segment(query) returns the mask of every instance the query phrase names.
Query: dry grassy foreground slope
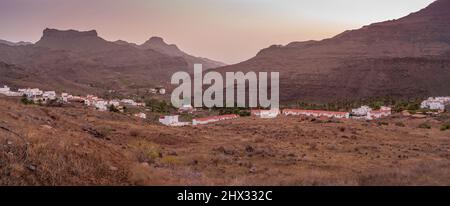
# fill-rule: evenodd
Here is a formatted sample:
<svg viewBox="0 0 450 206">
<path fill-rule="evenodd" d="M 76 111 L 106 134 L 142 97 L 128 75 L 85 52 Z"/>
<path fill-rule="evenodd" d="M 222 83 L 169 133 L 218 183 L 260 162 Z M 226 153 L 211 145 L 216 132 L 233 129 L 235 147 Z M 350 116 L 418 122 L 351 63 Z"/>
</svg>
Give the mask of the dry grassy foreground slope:
<svg viewBox="0 0 450 206">
<path fill-rule="evenodd" d="M 90 109 L 67 107 L 58 108 L 21 105 L 18 99 L 7 99 L 0 96 L 0 185 L 450 185 L 450 131 L 440 131 L 439 127 L 445 119 L 407 119 L 403 117 L 395 117 L 383 121 L 390 125 L 355 121 L 312 121 L 308 119 L 282 117 L 276 120 L 265 120 L 250 118 L 244 118 L 201 127 L 169 128 L 119 114 L 96 112 Z M 419 129 L 418 125 L 427 121 L 433 129 Z M 396 122 L 404 122 L 404 126 Z"/>
</svg>

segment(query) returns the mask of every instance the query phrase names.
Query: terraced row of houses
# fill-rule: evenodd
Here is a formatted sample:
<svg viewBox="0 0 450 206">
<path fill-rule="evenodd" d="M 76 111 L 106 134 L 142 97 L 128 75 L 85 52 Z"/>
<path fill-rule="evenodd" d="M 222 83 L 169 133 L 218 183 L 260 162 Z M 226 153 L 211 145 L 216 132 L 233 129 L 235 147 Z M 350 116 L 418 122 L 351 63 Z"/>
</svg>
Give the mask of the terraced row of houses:
<svg viewBox="0 0 450 206">
<path fill-rule="evenodd" d="M 251 110 L 251 115 L 254 116 L 266 119 L 276 118 L 278 116 L 282 114 L 286 116 L 306 116 L 318 118 L 324 117 L 325 118 L 348 119 L 352 118 L 359 119 L 363 119 L 370 120 L 377 119 L 390 116 L 392 113 L 391 107 L 382 107 L 378 110 L 373 110 L 367 106 L 362 106 L 362 108 L 354 109 L 352 113 L 348 112 L 326 111 L 318 110 L 285 109 L 281 110 L 277 109 L 272 109 L 268 110 L 258 109 Z M 179 122 L 179 115 L 175 115 L 161 116 L 159 122 L 167 126 L 179 126 L 194 125 L 192 126 L 207 124 L 225 120 L 234 119 L 239 118 L 239 115 L 231 114 L 228 115 L 214 116 L 202 118 L 196 118 L 191 121 L 193 122 Z"/>
<path fill-rule="evenodd" d="M 283 114 L 287 116 L 292 115 L 296 116 L 301 115 L 315 117 L 338 118 L 350 118 L 350 113 L 348 112 L 344 112 L 328 111 L 314 110 L 310 110 L 290 109 L 284 109 L 283 112 Z"/>
<path fill-rule="evenodd" d="M 36 103 L 46 103 L 53 100 L 58 100 L 64 103 L 69 103 L 76 102 L 85 104 L 87 106 L 93 107 L 100 111 L 108 111 L 112 105 L 118 110 L 123 112 L 123 106 L 146 107 L 145 103 L 140 103 L 130 99 L 122 99 L 106 100 L 93 95 L 81 96 L 75 96 L 67 93 L 63 93 L 58 97 L 55 91 L 43 91 L 37 88 L 18 89 L 17 91 L 13 91 L 6 85 L 0 89 L 0 94 L 18 97 L 23 96 Z M 262 118 L 275 118 L 282 114 L 286 116 L 302 116 L 344 119 L 361 119 L 370 120 L 388 117 L 393 113 L 390 107 L 384 106 L 377 110 L 372 109 L 368 106 L 362 106 L 359 108 L 354 109 L 350 112 L 313 110 L 291 109 L 269 109 L 271 110 L 257 109 L 251 110 L 251 115 Z M 202 118 L 196 118 L 189 122 L 179 122 L 179 115 L 162 116 L 159 120 L 163 125 L 172 126 L 201 125 L 225 120 L 238 118 L 238 115 L 230 114 L 232 115 L 225 115 Z M 450 97 L 431 97 L 421 103 L 421 108 L 442 111 L 444 111 L 446 106 L 450 106 Z M 181 113 L 192 113 L 197 110 L 190 105 L 183 105 L 178 112 Z M 146 113 L 138 113 L 133 116 L 145 119 Z"/>
<path fill-rule="evenodd" d="M 363 106 L 352 110 L 352 112 L 327 111 L 319 110 L 313 110 L 291 109 L 285 109 L 281 111 L 277 109 L 265 110 L 251 110 L 251 114 L 254 116 L 257 116 L 261 118 L 274 118 L 281 114 L 288 116 L 306 116 L 319 118 L 320 117 L 331 118 L 344 119 L 348 119 L 352 118 L 357 119 L 364 119 L 368 120 L 377 119 L 389 116 L 393 113 L 390 107 L 382 107 L 378 110 L 374 110 L 367 106 Z"/>
<path fill-rule="evenodd" d="M 239 115 L 231 114 L 227 114 L 229 115 L 211 116 L 212 117 L 196 118 L 192 119 L 192 122 L 180 122 L 179 119 L 179 115 L 175 115 L 163 116 L 160 117 L 159 122 L 167 126 L 175 126 L 173 127 L 180 126 L 184 126 L 191 125 L 195 126 L 198 125 L 202 125 L 221 121 L 239 118 Z"/>
</svg>

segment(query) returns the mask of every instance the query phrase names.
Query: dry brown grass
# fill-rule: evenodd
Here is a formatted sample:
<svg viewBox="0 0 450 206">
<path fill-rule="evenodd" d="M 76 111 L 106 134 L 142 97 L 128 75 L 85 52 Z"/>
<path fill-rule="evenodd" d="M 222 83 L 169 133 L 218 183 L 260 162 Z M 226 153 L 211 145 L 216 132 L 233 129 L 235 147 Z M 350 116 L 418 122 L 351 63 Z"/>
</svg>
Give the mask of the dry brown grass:
<svg viewBox="0 0 450 206">
<path fill-rule="evenodd" d="M 388 124 L 379 125 L 375 122 L 362 122 L 349 120 L 313 122 L 306 118 L 282 117 L 275 120 L 263 120 L 250 117 L 197 127 L 170 128 L 137 120 L 120 114 L 96 112 L 86 108 L 44 108 L 31 105 L 27 106 L 19 104 L 14 100 L 0 98 L 0 175 L 0 185 L 450 185 L 450 130 L 441 131 L 442 120 L 429 118 L 423 119 L 411 119 L 400 117 L 382 120 Z M 430 124 L 431 129 L 419 129 L 419 125 L 425 123 Z M 403 126 L 397 126 L 397 122 L 402 122 Z"/>
</svg>

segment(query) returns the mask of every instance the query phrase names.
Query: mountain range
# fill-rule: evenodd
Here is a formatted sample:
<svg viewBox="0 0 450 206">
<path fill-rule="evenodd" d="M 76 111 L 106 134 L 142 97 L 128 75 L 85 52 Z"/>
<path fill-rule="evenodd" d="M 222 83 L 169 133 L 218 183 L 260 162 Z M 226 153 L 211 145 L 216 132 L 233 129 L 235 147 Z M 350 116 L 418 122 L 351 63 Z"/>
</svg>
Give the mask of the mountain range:
<svg viewBox="0 0 450 206">
<path fill-rule="evenodd" d="M 402 18 L 369 25 L 356 30 L 346 31 L 332 38 L 318 41 L 293 42 L 283 46 L 275 45 L 260 51 L 254 58 L 238 64 L 216 69 L 220 71 L 267 71 L 280 72 L 280 94 L 283 101 L 295 101 L 300 100 L 321 103 L 336 101 L 349 101 L 377 97 L 411 98 L 415 97 L 443 95 L 450 95 L 450 0 L 437 0 L 426 8 Z"/>
<path fill-rule="evenodd" d="M 137 48 L 141 49 L 146 50 L 150 49 L 172 57 L 181 57 L 186 60 L 189 64 L 190 68 L 192 68 L 193 64 L 200 63 L 202 64 L 204 68 L 208 69 L 215 68 L 227 65 L 223 63 L 206 58 L 201 57 L 197 57 L 190 55 L 179 49 L 177 45 L 173 44 L 167 44 L 162 37 L 152 37 L 144 43 L 139 45 L 121 40 L 115 41 L 114 43 L 122 45 L 128 45 Z"/>
<path fill-rule="evenodd" d="M 190 55 L 182 51 L 175 45 L 167 45 L 162 38 L 154 37 L 140 46 L 122 41 L 111 42 L 99 37 L 95 30 L 85 31 L 45 29 L 40 40 L 34 44 L 19 45 L 15 44 L 0 44 L 0 71 L 11 71 L 11 68 L 19 68 L 20 73 L 25 75 L 18 75 L 13 72 L 9 75 L 0 77 L 0 82 L 19 87 L 39 86 L 40 88 L 79 93 L 91 93 L 100 94 L 112 90 L 121 91 L 126 93 L 133 92 L 137 89 L 145 89 L 158 86 L 164 86 L 170 84 L 170 76 L 177 71 L 191 71 L 193 63 L 202 63 L 206 69 L 224 66 L 224 63 Z"/>
<path fill-rule="evenodd" d="M 12 42 L 0 39 L 0 44 L 5 44 L 11 46 L 21 46 L 33 44 L 34 43 L 21 41 L 19 42 Z"/>
</svg>

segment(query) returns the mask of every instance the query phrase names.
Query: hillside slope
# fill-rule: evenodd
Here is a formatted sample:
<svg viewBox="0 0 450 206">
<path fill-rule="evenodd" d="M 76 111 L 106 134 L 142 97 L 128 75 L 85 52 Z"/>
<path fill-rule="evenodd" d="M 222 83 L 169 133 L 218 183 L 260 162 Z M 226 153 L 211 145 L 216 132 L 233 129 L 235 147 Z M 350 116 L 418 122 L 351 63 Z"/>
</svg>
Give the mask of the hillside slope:
<svg viewBox="0 0 450 206">
<path fill-rule="evenodd" d="M 158 114 L 149 114 L 149 122 L 122 114 L 98 111 L 80 106 L 47 107 L 43 106 L 21 104 L 19 98 L 7 98 L 0 96 L 0 179 L 0 185 L 446 185 L 450 184 L 450 164 L 448 151 L 450 130 L 440 131 L 440 127 L 449 117 L 443 122 L 432 118 L 416 119 L 398 116 L 382 120 L 383 126 L 376 122 L 354 121 L 312 121 L 312 119 L 295 117 L 281 117 L 271 120 L 248 117 L 195 127 L 166 127 L 150 120 L 158 118 Z M 426 122 L 432 129 L 422 129 L 417 126 Z M 403 123 L 403 127 L 395 126 L 399 122 Z"/>
<path fill-rule="evenodd" d="M 40 41 L 33 45 L 19 46 L 11 46 L 0 43 L 0 62 L 23 69 L 32 76 L 25 85 L 13 78 L 3 78 L 4 83 L 26 87 L 39 84 L 42 88 L 51 87 L 55 90 L 79 93 L 93 92 L 98 94 L 110 90 L 123 91 L 124 93 L 133 92 L 139 88 L 146 89 L 161 85 L 168 85 L 171 75 L 180 70 L 190 71 L 188 62 L 180 57 L 172 57 L 153 50 L 144 50 L 125 45 L 119 45 L 99 38 L 96 31 L 81 32 L 72 30 L 62 31 L 46 28 Z"/>
<path fill-rule="evenodd" d="M 297 100 L 319 102 L 327 102 L 339 100 L 352 100 L 377 96 L 408 97 L 418 97 L 434 95 L 450 95 L 450 89 L 450 0 L 438 0 L 423 10 L 409 15 L 400 19 L 372 24 L 356 30 L 347 31 L 332 38 L 319 41 L 293 42 L 285 46 L 272 46 L 259 52 L 254 58 L 238 64 L 216 69 L 220 71 L 273 71 L 280 72 L 280 93 L 282 101 L 292 101 Z"/>
</svg>

